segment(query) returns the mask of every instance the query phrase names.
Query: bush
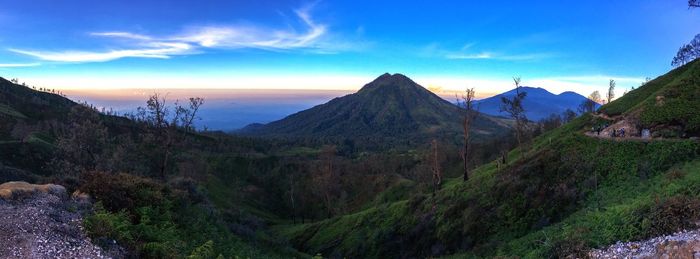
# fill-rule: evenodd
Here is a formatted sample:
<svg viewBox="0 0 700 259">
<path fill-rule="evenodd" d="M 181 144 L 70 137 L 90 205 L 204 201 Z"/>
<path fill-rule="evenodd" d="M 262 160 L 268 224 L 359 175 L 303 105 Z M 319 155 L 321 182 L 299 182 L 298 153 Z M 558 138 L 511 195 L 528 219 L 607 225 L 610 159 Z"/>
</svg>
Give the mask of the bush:
<svg viewBox="0 0 700 259">
<path fill-rule="evenodd" d="M 668 234 L 677 231 L 697 228 L 696 222 L 700 219 L 700 199 L 683 195 L 679 195 L 658 201 L 650 207 L 642 208 L 642 214 L 646 216 L 643 225 L 646 229 L 645 237 L 650 237 Z"/>
<path fill-rule="evenodd" d="M 114 174 L 99 172 L 92 172 L 81 175 L 82 181 L 79 188 L 81 191 L 89 194 L 97 200 L 101 201 L 106 209 L 113 212 L 119 211 L 126 209 L 132 215 L 137 215 L 136 209 L 141 207 L 150 206 L 162 206 L 166 201 L 167 190 L 163 185 L 148 179 L 123 173 Z"/>
<path fill-rule="evenodd" d="M 132 226 L 128 216 L 124 210 L 117 213 L 111 213 L 105 210 L 101 202 L 97 202 L 95 205 L 94 213 L 88 216 L 84 219 L 83 224 L 89 236 L 96 239 L 105 238 L 118 241 L 121 245 L 132 245 L 133 237 L 130 231 L 131 226 Z"/>
<path fill-rule="evenodd" d="M 187 258 L 190 259 L 201 259 L 214 258 L 215 253 L 214 252 L 214 242 L 211 240 L 209 240 L 202 245 L 196 248 L 195 249 Z"/>
</svg>

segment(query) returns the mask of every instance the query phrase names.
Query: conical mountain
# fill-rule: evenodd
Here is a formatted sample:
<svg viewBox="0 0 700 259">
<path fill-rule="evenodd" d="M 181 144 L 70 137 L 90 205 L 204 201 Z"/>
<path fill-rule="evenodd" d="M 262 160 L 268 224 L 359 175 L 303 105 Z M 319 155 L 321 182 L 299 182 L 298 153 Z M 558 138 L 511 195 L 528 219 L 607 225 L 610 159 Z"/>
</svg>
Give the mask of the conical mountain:
<svg viewBox="0 0 700 259">
<path fill-rule="evenodd" d="M 280 120 L 263 125 L 259 124 L 247 126 L 240 132 L 255 135 L 285 137 L 313 137 L 359 139 L 371 139 L 417 141 L 432 137 L 454 139 L 460 130 L 459 123 L 460 112 L 458 107 L 434 94 L 403 75 L 386 73 L 367 84 L 356 93 L 333 99 L 327 103 L 294 114 Z M 506 121 L 486 115 L 479 116 L 473 129 L 476 134 L 482 137 L 491 136 L 501 136 L 509 131 Z"/>
</svg>

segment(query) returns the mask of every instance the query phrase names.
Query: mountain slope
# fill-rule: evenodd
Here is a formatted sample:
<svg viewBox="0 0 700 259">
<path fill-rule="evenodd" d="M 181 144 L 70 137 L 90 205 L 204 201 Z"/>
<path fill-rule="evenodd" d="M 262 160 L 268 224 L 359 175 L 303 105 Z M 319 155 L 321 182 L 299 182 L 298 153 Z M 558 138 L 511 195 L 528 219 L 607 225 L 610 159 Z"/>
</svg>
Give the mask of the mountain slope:
<svg viewBox="0 0 700 259">
<path fill-rule="evenodd" d="M 289 116 L 281 120 L 262 125 L 250 125 L 240 131 L 245 134 L 265 136 L 292 137 L 315 137 L 330 138 L 414 140 L 418 141 L 435 136 L 448 136 L 452 138 L 460 132 L 459 121 L 460 110 L 454 105 L 432 93 L 402 74 L 384 74 L 365 86 L 356 93 L 334 99 L 329 102 Z M 507 120 L 486 116 L 479 116 L 473 130 L 482 138 L 487 138 L 500 136 L 508 132 Z"/>
<path fill-rule="evenodd" d="M 366 258 L 413 257 L 430 257 L 452 255 L 456 258 L 510 256 L 529 258 L 585 257 L 589 248 L 598 248 L 623 240 L 638 240 L 671 233 L 681 229 L 696 228 L 700 213 L 700 142 L 689 138 L 641 140 L 629 139 L 612 140 L 589 137 L 582 133 L 603 122 L 601 117 L 584 115 L 561 127 L 536 138 L 530 148 L 511 150 L 505 165 L 495 161 L 477 168 L 466 183 L 458 179 L 447 180 L 435 196 L 415 195 L 376 206 L 360 212 L 310 224 L 277 227 L 278 233 L 287 237 L 296 247 L 308 252 Z M 658 78 L 603 108 L 610 112 L 614 106 L 622 114 L 633 115 L 640 112 L 644 114 L 678 114 L 691 117 L 698 113 L 676 113 L 676 106 L 651 104 L 648 98 L 657 99 L 653 93 L 663 90 L 682 89 L 683 93 L 700 91 L 700 81 L 692 79 L 700 75 L 700 63 L 694 62 Z M 689 127 L 693 120 L 673 120 L 682 127 Z M 647 113 L 650 105 L 663 112 Z M 693 96 L 679 95 L 675 99 L 684 100 Z"/>
<path fill-rule="evenodd" d="M 0 183 L 11 181 L 61 184 L 71 193 L 90 196 L 99 205 L 84 216 L 84 221 L 72 222 L 84 227 L 90 237 L 101 245 L 118 244 L 126 249 L 124 257 L 169 258 L 183 258 L 191 255 L 195 258 L 212 258 L 220 254 L 227 257 L 266 258 L 304 258 L 300 254 L 266 234 L 266 223 L 257 215 L 267 213 L 265 205 L 249 209 L 244 203 L 258 203 L 273 206 L 257 200 L 268 199 L 268 193 L 259 190 L 247 196 L 245 188 L 231 187 L 239 184 L 248 187 L 254 186 L 244 181 L 256 181 L 255 170 L 240 170 L 239 164 L 252 167 L 258 158 L 245 158 L 233 152 L 222 152 L 217 144 L 231 148 L 226 151 L 252 150 L 248 145 L 266 145 L 260 141 L 252 144 L 221 133 L 217 140 L 210 136 L 195 133 L 183 134 L 178 139 L 184 144 L 173 150 L 170 162 L 197 164 L 181 171 L 174 166 L 166 176 L 157 177 L 158 151 L 163 148 L 162 144 L 151 141 L 153 130 L 147 124 L 127 118 L 103 114 L 55 94 L 37 91 L 0 78 Z M 70 152 L 88 150 L 87 146 L 94 144 L 88 160 L 76 159 Z M 64 246 L 65 241 L 51 239 L 44 247 Z M 213 181 L 230 191 L 217 193 L 210 185 Z M 73 231 L 63 224 L 58 233 L 48 232 L 52 237 L 60 237 L 61 231 Z M 53 211 L 43 205 L 32 202 L 39 209 Z M 179 172 L 185 172 L 191 175 L 184 180 Z M 242 179 L 240 172 L 251 172 Z M 89 133 L 103 133 L 96 138 Z M 267 167 L 271 164 L 269 159 L 263 162 Z M 1 200 L 0 204 L 14 205 Z M 209 171 L 209 164 L 217 169 Z M 223 204 L 212 200 L 226 200 Z M 203 252 L 214 254 L 197 256 Z M 0 255 L 7 251 L 0 248 Z M 80 169 L 81 166 L 94 168 Z M 267 178 L 265 183 L 272 184 Z"/>
<path fill-rule="evenodd" d="M 528 119 L 535 121 L 545 118 L 551 114 L 555 114 L 559 115 L 568 109 L 576 112 L 580 104 L 588 98 L 574 92 L 569 91 L 556 95 L 542 88 L 528 87 L 522 87 L 521 91 L 528 93 L 523 103 Z M 515 94 L 515 89 L 487 98 L 480 100 L 476 102 L 480 112 L 495 116 L 507 116 L 507 114 L 500 111 L 502 97 L 512 98 Z"/>
</svg>

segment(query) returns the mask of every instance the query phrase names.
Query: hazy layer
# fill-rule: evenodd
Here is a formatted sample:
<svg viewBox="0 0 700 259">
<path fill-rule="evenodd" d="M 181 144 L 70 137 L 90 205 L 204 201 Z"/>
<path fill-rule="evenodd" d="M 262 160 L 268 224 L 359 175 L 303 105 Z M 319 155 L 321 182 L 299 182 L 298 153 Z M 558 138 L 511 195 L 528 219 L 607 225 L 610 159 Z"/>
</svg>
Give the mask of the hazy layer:
<svg viewBox="0 0 700 259">
<path fill-rule="evenodd" d="M 265 123 L 283 118 L 288 115 L 326 102 L 334 98 L 353 92 L 348 90 L 284 90 L 224 89 L 111 89 L 107 90 L 90 91 L 84 90 L 67 90 L 63 92 L 70 98 L 77 101 L 85 101 L 100 108 L 112 109 L 120 113 L 135 111 L 138 106 L 145 106 L 145 102 L 149 95 L 157 92 L 166 96 L 168 102 L 173 103 L 177 100 L 185 101 L 190 97 L 204 97 L 205 103 L 200 113 L 201 119 L 198 124 L 198 128 L 206 127 L 210 129 L 223 130 L 231 130 L 240 128 L 251 123 Z"/>
</svg>

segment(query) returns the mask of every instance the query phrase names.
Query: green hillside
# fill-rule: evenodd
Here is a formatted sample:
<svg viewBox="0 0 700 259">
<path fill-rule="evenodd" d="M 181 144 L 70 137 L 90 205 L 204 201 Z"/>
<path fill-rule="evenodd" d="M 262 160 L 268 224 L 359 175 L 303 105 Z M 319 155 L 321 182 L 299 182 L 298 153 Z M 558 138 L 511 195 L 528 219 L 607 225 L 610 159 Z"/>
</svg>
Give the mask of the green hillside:
<svg viewBox="0 0 700 259">
<path fill-rule="evenodd" d="M 310 224 L 276 226 L 277 233 L 288 238 L 295 247 L 310 254 L 319 253 L 330 256 L 365 257 L 377 258 L 446 256 L 465 257 L 520 256 L 531 258 L 560 257 L 583 254 L 586 249 L 612 244 L 620 240 L 634 240 L 668 233 L 692 226 L 700 219 L 700 142 L 693 138 L 671 138 L 647 140 L 615 140 L 587 137 L 583 133 L 601 122 L 601 118 L 585 115 L 555 130 L 539 136 L 528 150 L 519 149 L 512 150 L 506 165 L 500 167 L 494 162 L 477 168 L 467 183 L 455 179 L 447 181 L 435 196 L 417 195 L 398 201 L 381 204 L 356 213 Z M 689 134 L 694 133 L 697 111 L 689 112 L 688 107 L 698 107 L 696 97 L 700 90 L 700 63 L 696 61 L 658 78 L 603 107 L 601 111 L 610 115 L 637 116 L 644 127 L 665 124 L 677 126 Z M 665 95 L 665 105 L 657 105 L 655 97 Z"/>
<path fill-rule="evenodd" d="M 700 90 L 696 87 L 700 82 L 700 61 L 697 60 L 678 68 L 649 82 L 643 86 L 623 96 L 616 101 L 602 107 L 601 112 L 613 116 L 623 116 L 629 120 L 638 121 L 639 125 L 644 128 L 657 129 L 670 137 L 693 136 L 700 136 L 700 113 L 698 109 L 700 105 Z"/>
</svg>

